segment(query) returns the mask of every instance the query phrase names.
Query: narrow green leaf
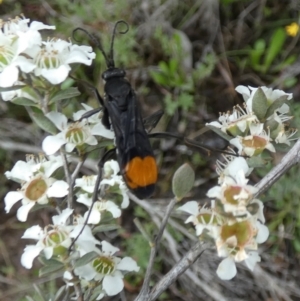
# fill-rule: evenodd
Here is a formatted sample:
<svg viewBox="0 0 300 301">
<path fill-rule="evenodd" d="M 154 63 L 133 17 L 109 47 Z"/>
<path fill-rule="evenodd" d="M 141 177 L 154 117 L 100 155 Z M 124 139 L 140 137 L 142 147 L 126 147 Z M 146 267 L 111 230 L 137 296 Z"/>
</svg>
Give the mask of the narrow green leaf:
<svg viewBox="0 0 300 301">
<path fill-rule="evenodd" d="M 90 252 L 86 254 L 77 260 L 75 262 L 75 267 L 79 267 L 85 265 L 89 263 L 100 255 L 93 251 L 91 252 Z"/>
<path fill-rule="evenodd" d="M 204 127 L 206 127 L 211 130 L 213 131 L 221 137 L 228 141 L 231 141 L 229 140 L 233 139 L 233 137 L 223 132 L 221 129 L 211 125 L 207 125 Z"/>
<path fill-rule="evenodd" d="M 34 106 L 30 112 L 29 110 L 29 114 L 31 118 L 40 128 L 49 133 L 53 135 L 54 135 L 57 133 L 57 129 L 53 123 L 44 115 L 42 111 L 37 108 L 34 108 Z"/>
<path fill-rule="evenodd" d="M 174 174 L 172 181 L 172 189 L 173 193 L 178 200 L 181 200 L 190 191 L 194 184 L 195 179 L 195 175 L 194 171 L 188 163 L 184 164 L 180 167 L 177 170 Z"/>
<path fill-rule="evenodd" d="M 286 34 L 284 29 L 282 28 L 278 28 L 274 33 L 272 36 L 269 46 L 266 53 L 263 65 L 264 67 L 264 71 L 266 72 L 269 68 L 275 58 L 279 55 L 282 50 L 282 48 L 286 38 Z"/>
<path fill-rule="evenodd" d="M 37 105 L 38 104 L 33 101 L 27 98 L 23 97 L 19 97 L 12 99 L 12 101 L 11 102 L 18 105 L 27 106 L 32 106 L 36 107 Z"/>
<path fill-rule="evenodd" d="M 256 41 L 254 45 L 254 50 L 253 48 L 250 52 L 250 58 L 252 67 L 254 67 L 260 65 L 260 61 L 261 57 L 265 51 L 266 45 L 265 41 L 262 39 L 260 39 Z"/>
<path fill-rule="evenodd" d="M 267 98 L 262 89 L 259 87 L 255 93 L 253 97 L 252 104 L 252 109 L 255 115 L 258 117 L 259 121 L 264 121 L 265 116 L 268 108 Z"/>
<path fill-rule="evenodd" d="M 266 113 L 266 115 L 265 117 L 267 118 L 273 114 L 274 114 L 275 110 L 278 109 L 284 104 L 289 102 L 287 98 L 289 97 L 286 95 L 282 95 L 282 96 L 275 100 L 269 107 Z"/>
<path fill-rule="evenodd" d="M 54 300 L 54 301 L 58 301 L 64 299 L 62 298 L 61 298 L 63 294 L 66 290 L 66 285 L 64 285 L 60 287 L 55 295 Z"/>
<path fill-rule="evenodd" d="M 116 230 L 122 228 L 118 225 L 114 224 L 109 224 L 105 225 L 101 225 L 94 228 L 92 232 L 93 232 L 93 234 L 100 232 L 103 232 Z"/>
<path fill-rule="evenodd" d="M 43 267 L 39 270 L 39 275 L 40 277 L 45 275 L 60 271 L 61 270 L 63 272 L 65 268 L 64 269 L 64 264 L 60 262 L 56 261 L 56 263 L 55 264 L 53 260 L 50 264 L 48 262 L 48 265 Z"/>
<path fill-rule="evenodd" d="M 53 97 L 51 98 L 50 103 L 53 103 L 61 100 L 68 99 L 75 97 L 79 95 L 80 95 L 80 93 L 77 87 L 71 87 L 64 90 L 61 90 L 55 93 Z"/>
</svg>

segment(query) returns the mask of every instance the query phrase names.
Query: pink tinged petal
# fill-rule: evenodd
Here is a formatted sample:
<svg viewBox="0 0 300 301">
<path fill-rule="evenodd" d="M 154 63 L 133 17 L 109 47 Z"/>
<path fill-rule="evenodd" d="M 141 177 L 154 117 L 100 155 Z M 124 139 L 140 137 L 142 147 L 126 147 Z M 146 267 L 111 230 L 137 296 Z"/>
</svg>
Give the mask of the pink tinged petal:
<svg viewBox="0 0 300 301">
<path fill-rule="evenodd" d="M 42 246 L 33 245 L 29 245 L 25 247 L 24 252 L 21 257 L 21 263 L 24 267 L 28 269 L 32 268 L 32 264 L 34 259 L 39 255 L 43 248 Z"/>
<path fill-rule="evenodd" d="M 230 280 L 235 276 L 237 272 L 234 260 L 230 257 L 227 257 L 220 263 L 217 270 L 217 274 L 220 279 L 225 280 Z"/>
<path fill-rule="evenodd" d="M 103 288 L 108 296 L 112 296 L 117 294 L 121 292 L 123 290 L 124 286 L 123 280 L 120 277 L 112 276 L 109 275 L 104 277 L 103 282 L 102 284 Z"/>
<path fill-rule="evenodd" d="M 268 227 L 258 222 L 257 223 L 256 225 L 258 229 L 258 233 L 256 237 L 256 242 L 260 244 L 265 242 L 268 239 L 269 235 L 269 231 Z"/>
<path fill-rule="evenodd" d="M 60 131 L 66 129 L 68 122 L 68 120 L 66 116 L 60 113 L 56 112 L 50 112 L 45 115 Z"/>
<path fill-rule="evenodd" d="M 137 264 L 133 259 L 129 257 L 124 257 L 117 266 L 117 269 L 124 271 L 133 271 L 138 272 L 140 268 Z"/>
<path fill-rule="evenodd" d="M 91 133 L 92 135 L 101 136 L 105 138 L 112 139 L 116 136 L 115 135 L 113 131 L 111 130 L 106 129 L 102 123 L 103 122 L 100 122 L 94 126 L 91 131 Z"/>
<path fill-rule="evenodd" d="M 257 252 L 253 251 L 249 251 L 251 252 L 248 252 L 248 257 L 249 258 L 245 259 L 245 263 L 250 270 L 253 271 L 256 264 L 256 263 L 261 261 L 261 257 L 259 256 Z"/>
<path fill-rule="evenodd" d="M 18 80 L 19 70 L 16 66 L 12 65 L 8 65 L 0 74 L 0 87 L 10 87 Z"/>
<path fill-rule="evenodd" d="M 188 202 L 182 206 L 177 209 L 178 210 L 180 210 L 188 213 L 192 215 L 194 215 L 198 213 L 198 203 L 195 201 L 190 201 Z"/>
<path fill-rule="evenodd" d="M 32 239 L 39 240 L 44 237 L 44 235 L 43 230 L 38 224 L 27 229 L 24 234 L 21 238 L 26 239 Z"/>
<path fill-rule="evenodd" d="M 108 254 L 113 254 L 119 251 L 120 249 L 113 246 L 109 243 L 105 241 L 102 241 L 102 249 L 103 253 Z"/>
<path fill-rule="evenodd" d="M 46 259 L 50 259 L 53 255 L 53 247 L 47 247 L 43 249 L 45 256 Z"/>
<path fill-rule="evenodd" d="M 62 138 L 57 135 L 55 136 L 48 136 L 43 140 L 42 147 L 43 150 L 47 155 L 51 155 L 55 153 L 59 150 L 61 146 L 65 144 L 67 142 Z"/>
<path fill-rule="evenodd" d="M 13 192 L 8 192 L 4 199 L 5 205 L 5 209 L 6 213 L 8 213 L 14 204 L 21 200 L 24 197 L 23 194 L 17 191 L 11 191 Z"/>
<path fill-rule="evenodd" d="M 18 209 L 17 214 L 17 219 L 20 221 L 25 222 L 27 220 L 28 214 L 31 209 L 36 203 L 34 202 L 30 202 L 28 203 L 23 205 Z"/>
<path fill-rule="evenodd" d="M 58 198 L 66 196 L 68 193 L 69 185 L 64 181 L 61 180 L 54 182 L 52 186 L 47 190 L 47 196 L 50 197 L 58 197 Z"/>
<path fill-rule="evenodd" d="M 65 224 L 67 220 L 73 212 L 73 209 L 67 208 L 65 209 L 64 209 L 60 215 L 53 216 L 52 218 L 54 225 L 65 225 Z"/>
</svg>

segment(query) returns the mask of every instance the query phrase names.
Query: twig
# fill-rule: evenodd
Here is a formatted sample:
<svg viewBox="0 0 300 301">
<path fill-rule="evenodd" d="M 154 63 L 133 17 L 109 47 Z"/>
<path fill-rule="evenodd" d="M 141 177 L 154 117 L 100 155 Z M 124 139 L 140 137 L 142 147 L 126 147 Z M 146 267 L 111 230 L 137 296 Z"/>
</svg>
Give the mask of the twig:
<svg viewBox="0 0 300 301">
<path fill-rule="evenodd" d="M 69 185 L 69 191 L 67 200 L 68 206 L 68 208 L 72 209 L 73 207 L 73 185 L 71 176 L 70 171 L 68 166 L 68 162 L 65 153 L 61 150 L 60 149 L 60 154 L 62 158 L 64 171 L 68 185 Z"/>
<path fill-rule="evenodd" d="M 152 301 L 157 299 L 159 295 L 163 292 L 183 273 L 189 268 L 191 264 L 195 262 L 201 254 L 206 248 L 207 247 L 203 245 L 203 242 L 197 242 L 185 256 L 166 274 L 154 287 L 151 291 L 147 298 L 143 299 L 138 299 L 138 298 L 134 301 Z M 221 300 L 223 299 L 218 299 Z"/>
<path fill-rule="evenodd" d="M 144 282 L 140 292 L 136 300 L 137 301 L 147 300 L 149 292 L 149 287 L 152 270 L 154 263 L 155 257 L 158 250 L 160 241 L 162 237 L 163 233 L 172 210 L 174 207 L 176 203 L 176 198 L 172 199 L 167 208 L 157 235 L 154 241 L 151 246 L 150 258 L 149 259 L 148 265 L 145 276 Z M 131 199 L 136 198 L 133 194 L 129 193 L 129 195 Z"/>
<path fill-rule="evenodd" d="M 258 192 L 253 196 L 256 197 L 263 193 L 267 190 L 283 175 L 293 166 L 299 163 L 300 157 L 300 138 L 288 153 L 282 158 L 281 162 L 270 171 L 256 186 L 258 188 Z"/>
</svg>

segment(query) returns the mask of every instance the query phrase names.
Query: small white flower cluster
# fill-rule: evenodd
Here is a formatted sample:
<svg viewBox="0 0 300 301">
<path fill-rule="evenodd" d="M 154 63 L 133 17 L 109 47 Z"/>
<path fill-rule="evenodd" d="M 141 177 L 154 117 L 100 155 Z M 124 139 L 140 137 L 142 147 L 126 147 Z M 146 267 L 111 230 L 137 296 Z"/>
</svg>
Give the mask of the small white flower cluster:
<svg viewBox="0 0 300 301">
<path fill-rule="evenodd" d="M 90 65 L 95 57 L 95 53 L 93 52 L 91 47 L 74 45 L 70 42 L 54 38 L 47 41 L 43 41 L 39 30 L 53 30 L 56 26 L 49 26 L 40 22 L 34 21 L 29 25 L 29 20 L 24 17 L 17 17 L 8 21 L 0 20 L 0 87 L 5 88 L 16 86 L 26 86 L 26 82 L 24 74 L 31 75 L 31 81 L 33 82 L 39 78 L 46 79 L 50 84 L 55 85 L 62 83 L 67 77 L 71 69 L 69 64 L 76 63 L 80 63 Z M 34 90 L 24 88 L 1 92 L 2 98 L 5 102 L 14 98 L 23 96 L 34 101 L 37 99 L 32 94 Z"/>
<path fill-rule="evenodd" d="M 243 110 L 240 106 L 235 107 L 232 113 L 225 113 L 221 115 L 218 122 L 213 122 L 207 125 L 211 129 L 226 138 L 234 146 L 239 150 L 237 155 L 232 149 L 232 155 L 223 155 L 225 162 L 217 161 L 217 172 L 219 176 L 219 184 L 208 191 L 207 196 L 214 199 L 209 209 L 205 206 L 200 207 L 196 201 L 189 202 L 178 209 L 192 214 L 185 222 L 192 222 L 196 230 L 196 235 L 202 238 L 209 236 L 216 245 L 219 257 L 225 257 L 217 269 L 218 276 L 225 281 L 231 279 L 237 274 L 235 263 L 244 261 L 248 268 L 252 270 L 260 258 L 257 251 L 259 244 L 265 242 L 269 235 L 268 228 L 264 225 L 263 204 L 260 200 L 253 198 L 258 189 L 248 183 L 247 177 L 253 169 L 249 167 L 248 162 L 249 157 L 260 156 L 265 149 L 275 153 L 276 143 L 283 143 L 290 146 L 291 137 L 295 134 L 296 130 L 289 130 L 286 122 L 292 118 L 288 114 L 289 110 L 288 101 L 292 99 L 292 94 L 287 94 L 280 90 L 273 90 L 265 87 L 257 88 L 239 86 L 235 89 L 243 95 L 245 102 Z M 238 157 L 239 154 L 246 157 Z"/>
<path fill-rule="evenodd" d="M 45 258 L 46 261 L 52 259 L 61 264 L 60 268 L 65 271 L 64 277 L 69 287 L 79 280 L 91 283 L 102 289 L 98 291 L 97 301 L 106 295 L 110 296 L 118 294 L 124 287 L 122 279 L 126 272 L 139 271 L 139 268 L 134 260 L 128 257 L 122 259 L 113 255 L 120 250 L 105 241 L 99 241 L 93 236 L 92 229 L 89 225 L 84 224 L 89 215 L 88 224 L 98 226 L 101 222 L 101 216 L 107 211 L 115 219 L 121 216 L 121 209 L 128 207 L 129 203 L 126 185 L 119 173 L 119 164 L 112 160 L 105 163 L 104 168 L 104 179 L 100 182 L 101 196 L 93 205 L 92 198 L 96 182 L 96 175 L 76 179 L 74 187 L 76 191 L 76 201 L 87 206 L 87 210 L 83 216 L 73 214 L 73 209 L 69 208 L 64 209 L 59 215 L 53 216 L 53 223 L 42 228 L 38 225 L 33 226 L 26 230 L 22 238 L 37 240 L 36 245 L 27 245 L 21 258 L 22 265 L 28 269 L 32 268 L 33 260 L 37 257 Z M 21 221 L 26 221 L 31 208 L 37 204 L 44 205 L 50 204 L 59 210 L 57 198 L 64 198 L 68 193 L 70 187 L 66 182 L 55 178 L 57 171 L 63 164 L 61 157 L 50 156 L 48 160 L 42 156 L 36 158 L 32 155 L 27 157 L 27 162 L 18 161 L 11 171 L 4 173 L 8 178 L 21 184 L 21 190 L 10 192 L 5 197 L 5 209 L 8 214 L 15 202 L 22 201 L 22 205 L 17 212 L 17 218 Z M 83 265 L 77 267 L 72 264 L 93 251 L 95 256 Z M 120 200 L 120 207 L 116 204 L 116 200 Z M 70 248 L 75 239 L 74 247 Z M 101 245 L 101 250 L 97 247 Z"/>
</svg>

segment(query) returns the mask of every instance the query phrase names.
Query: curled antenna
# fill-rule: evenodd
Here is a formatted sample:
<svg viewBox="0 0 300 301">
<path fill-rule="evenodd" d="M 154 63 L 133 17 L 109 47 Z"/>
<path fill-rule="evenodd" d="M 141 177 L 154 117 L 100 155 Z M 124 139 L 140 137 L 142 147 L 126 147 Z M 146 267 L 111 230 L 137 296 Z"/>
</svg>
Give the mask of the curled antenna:
<svg viewBox="0 0 300 301">
<path fill-rule="evenodd" d="M 86 30 L 80 27 L 77 28 L 73 30 L 73 35 L 72 33 L 73 38 L 76 42 L 80 42 L 75 38 L 75 34 L 78 30 L 83 32 L 95 43 L 97 47 L 101 52 L 106 62 L 108 68 L 114 67 L 114 41 L 117 30 L 117 28 L 120 24 L 124 24 L 126 26 L 125 30 L 121 31 L 118 31 L 119 34 L 125 34 L 128 32 L 129 28 L 128 23 L 122 20 L 116 22 L 114 26 L 113 33 L 111 41 L 109 56 L 106 54 L 104 50 L 100 40 L 95 36 L 91 34 Z"/>
<path fill-rule="evenodd" d="M 110 50 L 110 62 L 112 67 L 114 67 L 114 51 L 113 53 L 114 45 L 114 41 L 116 33 L 117 28 L 119 24 L 124 24 L 126 27 L 124 31 L 118 31 L 119 34 L 126 34 L 128 32 L 129 28 L 128 23 L 122 20 L 118 20 L 120 21 L 117 21 L 114 27 L 113 32 L 111 43 Z"/>
</svg>

